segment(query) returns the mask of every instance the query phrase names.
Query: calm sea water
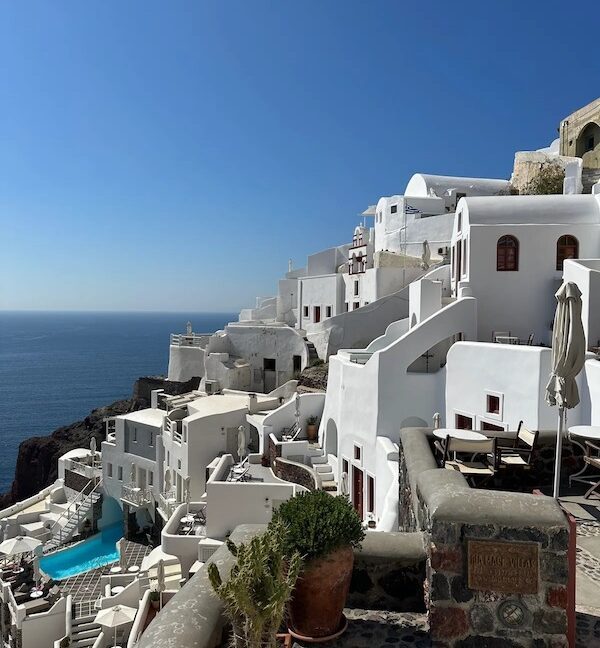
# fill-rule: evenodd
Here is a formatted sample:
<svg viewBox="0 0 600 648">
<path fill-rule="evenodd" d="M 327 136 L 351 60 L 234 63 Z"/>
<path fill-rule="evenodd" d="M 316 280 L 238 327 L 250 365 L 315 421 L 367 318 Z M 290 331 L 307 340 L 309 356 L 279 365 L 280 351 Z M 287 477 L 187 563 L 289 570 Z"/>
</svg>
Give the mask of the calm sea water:
<svg viewBox="0 0 600 648">
<path fill-rule="evenodd" d="M 142 375 L 166 375 L 168 362 L 169 333 L 184 332 L 188 320 L 192 321 L 194 330 L 201 333 L 222 329 L 227 322 L 237 319 L 237 314 L 176 313 L 0 312 L 0 492 L 6 491 L 12 481 L 19 443 L 27 437 L 50 434 L 55 428 L 83 419 L 90 410 L 117 400 L 130 397 L 134 381 Z"/>
</svg>

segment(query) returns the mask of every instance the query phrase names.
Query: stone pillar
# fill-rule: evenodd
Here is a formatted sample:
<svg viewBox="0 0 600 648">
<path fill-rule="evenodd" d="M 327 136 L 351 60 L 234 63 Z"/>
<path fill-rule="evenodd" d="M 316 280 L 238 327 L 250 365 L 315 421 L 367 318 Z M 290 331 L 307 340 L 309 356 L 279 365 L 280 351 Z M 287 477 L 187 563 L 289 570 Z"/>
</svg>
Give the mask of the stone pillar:
<svg viewBox="0 0 600 648">
<path fill-rule="evenodd" d="M 436 646 L 465 648 L 483 646 L 503 648 L 552 647 L 568 646 L 567 633 L 568 525 L 557 504 L 549 498 L 512 493 L 473 490 L 467 502 L 457 503 L 456 498 L 441 504 L 433 515 L 427 562 L 426 602 L 429 611 L 431 636 Z M 499 502 L 514 499 L 512 512 Z"/>
</svg>

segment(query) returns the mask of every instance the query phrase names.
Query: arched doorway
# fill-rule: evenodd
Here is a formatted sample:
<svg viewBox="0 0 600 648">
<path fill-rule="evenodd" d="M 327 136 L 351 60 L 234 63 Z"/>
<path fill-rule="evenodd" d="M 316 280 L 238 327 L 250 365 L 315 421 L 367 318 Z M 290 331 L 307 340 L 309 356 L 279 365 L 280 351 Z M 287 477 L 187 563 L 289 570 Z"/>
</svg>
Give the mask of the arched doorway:
<svg viewBox="0 0 600 648">
<path fill-rule="evenodd" d="M 337 457 L 338 451 L 338 440 L 337 427 L 333 419 L 329 419 L 327 423 L 325 435 L 326 435 L 325 441 L 326 453 L 327 455 L 331 454 Z"/>
</svg>

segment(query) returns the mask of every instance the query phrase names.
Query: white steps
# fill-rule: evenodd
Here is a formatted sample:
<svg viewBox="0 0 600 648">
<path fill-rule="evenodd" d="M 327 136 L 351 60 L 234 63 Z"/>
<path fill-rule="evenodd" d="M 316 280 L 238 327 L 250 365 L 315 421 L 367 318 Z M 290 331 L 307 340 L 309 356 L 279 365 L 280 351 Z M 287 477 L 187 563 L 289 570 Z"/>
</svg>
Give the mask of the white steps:
<svg viewBox="0 0 600 648">
<path fill-rule="evenodd" d="M 332 492 L 333 491 L 337 492 L 337 485 L 332 466 L 329 464 L 327 456 L 321 447 L 317 443 L 309 446 L 307 453 L 309 457 L 312 468 L 317 473 L 321 483 L 321 489 Z"/>
<path fill-rule="evenodd" d="M 71 648 L 85 648 L 93 645 L 100 634 L 102 630 L 101 626 L 93 621 L 94 616 L 73 619 L 72 625 L 71 638 Z"/>
</svg>

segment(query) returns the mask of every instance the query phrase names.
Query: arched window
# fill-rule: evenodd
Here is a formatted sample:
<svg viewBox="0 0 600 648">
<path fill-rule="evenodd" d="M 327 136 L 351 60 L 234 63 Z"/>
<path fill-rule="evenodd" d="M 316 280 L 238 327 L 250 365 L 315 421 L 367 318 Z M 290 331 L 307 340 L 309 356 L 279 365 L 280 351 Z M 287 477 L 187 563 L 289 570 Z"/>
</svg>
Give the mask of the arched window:
<svg viewBox="0 0 600 648">
<path fill-rule="evenodd" d="M 511 235 L 505 235 L 500 238 L 497 243 L 497 271 L 518 271 L 519 259 L 519 243 L 517 238 Z"/>
<path fill-rule="evenodd" d="M 563 271 L 563 263 L 565 259 L 574 259 L 578 258 L 578 242 L 577 238 L 571 235 L 563 235 L 557 240 L 556 259 L 556 269 Z"/>
</svg>

